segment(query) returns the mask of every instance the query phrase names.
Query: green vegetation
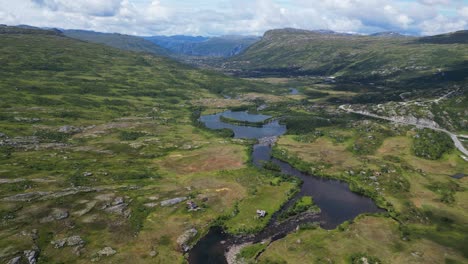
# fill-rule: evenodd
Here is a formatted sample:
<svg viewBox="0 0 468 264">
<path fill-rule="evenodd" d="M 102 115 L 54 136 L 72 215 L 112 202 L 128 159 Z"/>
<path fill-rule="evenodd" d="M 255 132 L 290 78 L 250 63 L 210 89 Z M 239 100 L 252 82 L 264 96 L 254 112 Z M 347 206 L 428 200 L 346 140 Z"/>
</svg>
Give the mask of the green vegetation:
<svg viewBox="0 0 468 264">
<path fill-rule="evenodd" d="M 0 261 L 6 263 L 26 250 L 40 248 L 38 263 L 88 263 L 94 261 L 122 263 L 184 263 L 185 259 L 178 240 L 186 231 L 195 228 L 199 233 L 187 242 L 190 246 L 204 235 L 211 225 L 221 225 L 230 233 L 240 235 L 253 234 L 263 229 L 274 215 L 298 190 L 300 183 L 280 173 L 277 165 L 269 161 L 260 169 L 248 164 L 253 140 L 233 139 L 231 130 L 210 131 L 197 121 L 202 113 L 218 113 L 227 109 L 254 110 L 265 104 L 262 114 L 278 117 L 288 128 L 288 134 L 280 137 L 272 152 L 274 156 L 291 164 L 302 171 L 347 182 L 352 190 L 367 195 L 388 212 L 377 215 L 363 215 L 342 224 L 335 230 L 324 230 L 315 223 L 302 224 L 297 231 L 271 243 L 250 245 L 241 251 L 240 258 L 260 263 L 465 263 L 467 256 L 467 211 L 468 187 L 466 178 L 452 180 L 451 175 L 466 171 L 466 161 L 455 152 L 448 136 L 427 130 L 418 130 L 373 119 L 355 116 L 337 110 L 336 103 L 388 101 L 388 87 L 383 87 L 381 92 L 360 84 L 334 85 L 318 78 L 248 80 L 232 78 L 209 71 L 190 68 L 166 58 L 120 50 L 105 46 L 71 39 L 58 32 L 0 26 L 0 91 L 2 95 L 0 106 Z M 348 53 L 338 56 L 333 45 L 325 53 L 323 45 L 314 40 L 310 43 L 333 60 L 331 68 L 321 71 L 348 78 L 351 73 L 380 67 L 394 61 L 399 68 L 402 56 L 416 66 L 432 59 L 430 68 L 389 75 L 397 81 L 431 75 L 432 66 L 447 70 L 463 58 L 464 44 L 457 43 L 457 49 L 439 44 L 413 44 L 418 40 L 409 38 L 388 40 L 387 54 L 379 58 L 383 41 L 368 37 L 354 37 L 347 44 L 340 40 L 345 36 L 333 36 L 342 45 L 354 45 L 350 52 L 358 51 L 355 65 L 344 65 L 341 60 L 351 60 Z M 466 125 L 462 119 L 467 94 L 460 92 L 430 107 L 434 113 L 441 113 L 446 125 L 463 132 Z M 301 197 L 282 218 L 319 210 L 311 197 Z M 56 248 L 51 242 L 79 234 L 85 246 Z M 186 201 L 163 207 L 160 202 L 184 196 L 197 205 L 200 210 L 187 210 Z M 422 47 L 414 57 L 393 50 L 403 42 L 410 53 Z M 113 256 L 99 258 L 97 252 L 108 246 L 117 251 Z M 300 95 L 285 95 L 290 87 L 299 87 Z M 266 218 L 257 218 L 257 209 L 267 211 Z M 303 68 L 312 56 L 297 64 Z M 270 58 L 279 61 L 282 55 L 278 53 Z M 251 47 L 256 50 L 268 38 Z"/>
<path fill-rule="evenodd" d="M 315 204 L 312 197 L 308 196 L 303 196 L 294 203 L 294 205 L 284 212 L 283 213 L 280 217 L 282 219 L 286 219 L 292 216 L 293 216 L 306 212 L 320 213 L 320 208 L 316 205 Z"/>
<path fill-rule="evenodd" d="M 440 159 L 445 153 L 449 153 L 454 148 L 453 143 L 451 139 L 447 134 L 442 132 L 438 132 L 428 129 L 424 129 L 419 131 L 414 137 L 413 144 L 413 151 L 416 156 L 421 157 L 426 159 L 435 160 Z"/>
<path fill-rule="evenodd" d="M 246 260 L 252 260 L 256 257 L 263 251 L 267 248 L 268 244 L 267 242 L 262 242 L 264 243 L 260 243 L 249 245 L 243 248 L 237 257 Z"/>
<path fill-rule="evenodd" d="M 226 117 L 224 116 L 220 116 L 220 120 L 223 122 L 232 124 L 237 125 L 244 126 L 261 127 L 266 124 L 270 122 L 273 119 L 269 118 L 263 121 L 255 122 L 240 120 L 235 119 Z"/>
<path fill-rule="evenodd" d="M 108 245 L 118 252 L 108 261 L 123 263 L 134 261 L 141 263 L 181 263 L 184 258 L 176 239 L 189 229 L 196 228 L 201 234 L 220 217 L 230 216 L 238 203 L 238 214 L 225 223 L 234 230 L 241 230 L 246 222 L 248 230 L 259 230 L 267 222 L 252 219 L 251 211 L 257 199 L 265 202 L 265 207 L 272 215 L 284 202 L 295 185 L 247 166 L 247 143 L 230 139 L 231 131 L 215 132 L 202 128 L 194 122 L 196 99 L 219 100 L 221 94 L 267 91 L 271 87 L 261 83 L 231 78 L 208 71 L 194 69 L 168 59 L 147 54 L 130 52 L 68 38 L 59 32 L 1 26 L 0 31 L 0 90 L 2 97 L 0 104 L 0 194 L 0 220 L 2 227 L 0 233 L 0 262 L 7 262 L 25 250 L 40 248 L 38 262 L 77 263 L 88 263 L 97 257 L 97 252 Z M 74 254 L 71 247 L 56 248 L 50 242 L 77 235 L 86 243 L 77 249 L 79 256 Z M 202 210 L 189 212 L 184 203 L 163 207 L 159 202 L 176 197 L 190 197 Z M 151 258 L 150 253 L 156 249 L 158 255 Z M 268 199 L 275 196 L 275 203 Z"/>
<path fill-rule="evenodd" d="M 417 89 L 421 89 L 427 93 L 428 88 L 445 87 L 452 84 L 466 84 L 466 74 L 468 67 L 466 60 L 468 55 L 467 30 L 448 35 L 428 38 L 402 37 L 384 38 L 377 36 L 366 36 L 326 33 L 303 30 L 287 29 L 277 29 L 266 32 L 261 41 L 254 44 L 243 53 L 230 59 L 223 66 L 237 74 L 251 76 L 334 76 L 336 80 L 325 80 L 326 82 L 337 81 L 348 86 L 353 81 L 381 85 L 378 90 L 373 87 L 354 86 L 368 90 L 352 100 L 357 103 L 370 103 L 382 100 L 401 100 L 399 94 Z"/>
<path fill-rule="evenodd" d="M 281 167 L 277 164 L 271 161 L 267 161 L 269 162 L 264 162 L 263 164 L 263 168 L 269 170 L 279 172 L 281 171 Z"/>
<path fill-rule="evenodd" d="M 357 253 L 359 254 L 355 254 L 350 257 L 351 262 L 349 263 L 354 264 L 379 264 L 383 262 L 378 259 L 378 258 L 370 256 L 364 253 Z"/>
</svg>

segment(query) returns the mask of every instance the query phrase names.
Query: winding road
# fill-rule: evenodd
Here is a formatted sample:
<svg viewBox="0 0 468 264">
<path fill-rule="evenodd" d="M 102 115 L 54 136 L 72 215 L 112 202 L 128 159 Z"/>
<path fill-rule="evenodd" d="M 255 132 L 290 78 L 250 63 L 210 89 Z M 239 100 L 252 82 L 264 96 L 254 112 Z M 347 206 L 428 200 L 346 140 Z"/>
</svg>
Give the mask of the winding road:
<svg viewBox="0 0 468 264">
<path fill-rule="evenodd" d="M 350 106 L 342 105 L 338 108 L 349 113 L 352 113 L 371 117 L 385 120 L 400 124 L 411 125 L 421 128 L 428 128 L 437 131 L 443 132 L 449 135 L 454 143 L 457 149 L 464 154 L 465 157 L 462 158 L 468 161 L 468 150 L 464 147 L 462 142 L 457 137 L 461 137 L 465 138 L 465 135 L 457 135 L 445 129 L 437 127 L 427 124 L 422 124 L 417 122 L 403 121 L 399 120 L 395 118 L 381 116 L 377 115 L 364 111 L 353 110 Z"/>
</svg>

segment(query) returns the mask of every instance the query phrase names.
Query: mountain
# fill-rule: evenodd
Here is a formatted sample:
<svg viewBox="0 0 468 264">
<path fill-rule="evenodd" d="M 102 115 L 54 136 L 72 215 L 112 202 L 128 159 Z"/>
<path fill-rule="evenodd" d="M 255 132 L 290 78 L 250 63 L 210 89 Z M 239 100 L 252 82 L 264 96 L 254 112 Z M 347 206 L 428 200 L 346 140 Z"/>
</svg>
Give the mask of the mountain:
<svg viewBox="0 0 468 264">
<path fill-rule="evenodd" d="M 459 31 L 451 33 L 432 36 L 424 37 L 419 39 L 418 41 L 422 43 L 441 44 L 468 44 L 468 30 L 461 30 L 463 31 Z"/>
<path fill-rule="evenodd" d="M 115 33 L 103 33 L 91 31 L 79 30 L 63 30 L 63 32 L 66 36 L 77 39 L 89 42 L 104 44 L 112 47 L 131 51 L 146 52 L 155 54 L 160 55 L 164 55 L 166 56 L 171 52 L 151 42 L 139 37 L 135 36 L 126 35 Z"/>
<path fill-rule="evenodd" d="M 226 141 L 214 132 L 206 131 L 196 125 L 197 115 L 201 110 L 191 105 L 201 98 L 207 98 L 204 102 L 223 102 L 221 94 L 257 87 L 253 83 L 211 72 L 188 67 L 168 58 L 145 53 L 125 51 L 107 46 L 73 39 L 53 31 L 1 26 L 0 31 L 0 201 L 0 263 L 90 263 L 98 260 L 120 263 L 183 263 L 183 253 L 179 250 L 178 237 L 191 228 L 202 230 L 226 212 L 209 209 L 202 214 L 194 215 L 182 208 L 175 216 L 173 207 L 161 208 L 160 202 L 177 196 L 188 197 L 197 189 L 209 194 L 209 199 L 197 203 L 212 208 L 233 208 L 235 199 L 250 196 L 242 183 L 262 178 L 261 183 L 254 182 L 256 187 L 266 186 L 277 192 L 268 177 L 245 166 L 247 146 Z M 220 185 L 235 189 L 241 193 L 225 201 L 216 190 Z M 172 158 L 180 152 L 188 155 L 186 161 Z M 227 177 L 222 177 L 226 169 L 237 169 Z M 172 168 L 183 168 L 183 172 L 171 172 Z M 217 161 L 221 154 L 226 159 Z"/>
<path fill-rule="evenodd" d="M 468 45 L 461 43 L 465 36 L 464 32 L 427 38 L 403 37 L 387 37 L 354 35 L 333 34 L 302 30 L 280 29 L 266 32 L 261 41 L 254 44 L 241 54 L 225 61 L 223 67 L 241 75 L 274 75 L 279 76 L 302 75 L 334 76 L 341 80 L 373 82 L 386 84 L 394 82 L 424 86 L 436 83 L 448 83 L 466 81 L 468 69 L 466 58 L 468 54 Z M 435 39 L 445 44 L 433 44 Z"/>
<path fill-rule="evenodd" d="M 387 31 L 383 32 L 379 32 L 371 34 L 370 35 L 370 36 L 379 37 L 406 37 L 406 36 L 397 32 L 390 31 Z"/>
<path fill-rule="evenodd" d="M 165 48 L 178 55 L 198 56 L 217 57 L 228 57 L 236 55 L 240 53 L 248 47 L 259 40 L 260 38 L 252 36 L 237 36 L 205 37 L 197 36 L 199 37 L 182 36 L 157 36 L 145 37 L 145 39 Z"/>
<path fill-rule="evenodd" d="M 5 35 L 13 34 L 24 35 L 48 35 L 63 36 L 63 32 L 59 30 L 55 29 L 51 29 L 45 30 L 39 28 L 28 26 L 21 26 L 13 27 L 5 25 L 0 25 L 0 34 Z"/>
</svg>

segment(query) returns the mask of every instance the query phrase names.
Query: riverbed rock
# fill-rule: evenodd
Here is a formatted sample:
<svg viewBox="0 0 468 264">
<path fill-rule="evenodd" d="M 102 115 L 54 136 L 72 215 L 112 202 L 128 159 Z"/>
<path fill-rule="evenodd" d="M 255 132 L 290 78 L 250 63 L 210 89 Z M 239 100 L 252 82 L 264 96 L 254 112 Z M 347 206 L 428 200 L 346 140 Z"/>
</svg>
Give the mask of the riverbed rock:
<svg viewBox="0 0 468 264">
<path fill-rule="evenodd" d="M 178 198 L 168 199 L 170 200 L 161 201 L 160 204 L 162 206 L 171 206 L 182 202 L 188 199 L 187 197 L 176 197 Z"/>
<path fill-rule="evenodd" d="M 190 240 L 191 239 L 196 236 L 198 232 L 195 228 L 193 228 L 186 230 L 184 233 L 177 238 L 177 243 L 184 252 L 186 252 L 191 249 L 190 248 L 187 244 Z"/>
<path fill-rule="evenodd" d="M 106 247 L 96 253 L 100 256 L 111 256 L 115 254 L 116 254 L 116 250 L 115 250 L 110 247 Z"/>
</svg>

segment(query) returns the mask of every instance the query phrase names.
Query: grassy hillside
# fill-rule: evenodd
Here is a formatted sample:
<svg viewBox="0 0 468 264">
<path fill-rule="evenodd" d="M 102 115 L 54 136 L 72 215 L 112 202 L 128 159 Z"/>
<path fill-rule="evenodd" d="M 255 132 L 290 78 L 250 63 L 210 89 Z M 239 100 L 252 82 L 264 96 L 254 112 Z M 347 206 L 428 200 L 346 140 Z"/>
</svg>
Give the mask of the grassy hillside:
<svg viewBox="0 0 468 264">
<path fill-rule="evenodd" d="M 64 34 L 69 37 L 89 42 L 103 44 L 113 47 L 125 50 L 151 53 L 159 55 L 167 55 L 171 52 L 151 42 L 139 37 L 114 33 L 102 33 L 90 31 L 80 30 L 63 30 Z"/>
<path fill-rule="evenodd" d="M 275 193 L 275 199 L 271 206 L 279 207 L 294 184 L 285 182 L 271 187 L 269 175 L 246 166 L 248 147 L 245 142 L 222 138 L 214 132 L 207 131 L 196 126 L 192 105 L 197 101 L 223 100 L 220 94 L 238 93 L 250 89 L 261 91 L 264 86 L 186 67 L 171 60 L 146 54 L 130 52 L 68 38 L 54 31 L 47 31 L 2 27 L 0 37 L 0 212 L 0 263 L 6 263 L 20 257 L 20 263 L 26 263 L 28 257 L 37 258 L 39 263 L 89 263 L 95 261 L 122 263 L 181 263 L 183 259 L 182 246 L 192 243 L 206 231 L 209 225 L 221 216 L 231 216 L 237 202 L 240 209 L 253 207 L 252 199 L 241 202 L 245 198 L 267 199 L 268 194 Z M 191 212 L 187 210 L 185 202 L 163 207 L 160 202 L 177 197 L 187 197 L 199 205 L 202 210 Z M 182 242 L 180 237 L 194 227 L 199 235 Z M 250 193 L 251 188 L 260 188 L 266 192 Z M 233 227 L 241 220 L 231 219 Z M 254 222 L 252 228 L 264 223 Z"/>
<path fill-rule="evenodd" d="M 460 32 L 449 36 L 418 39 L 413 37 L 395 37 L 364 36 L 327 33 L 299 30 L 284 29 L 266 32 L 262 40 L 249 47 L 244 53 L 231 59 L 224 65 L 227 69 L 231 69 L 249 74 L 286 76 L 291 75 L 313 75 L 334 76 L 345 80 L 364 81 L 384 84 L 404 82 L 411 85 L 415 88 L 430 84 L 443 84 L 466 81 L 468 69 L 468 44 L 458 40 L 467 36 L 467 32 Z M 443 39 L 436 44 L 429 39 Z M 457 41 L 447 41 L 456 37 Z"/>
</svg>

